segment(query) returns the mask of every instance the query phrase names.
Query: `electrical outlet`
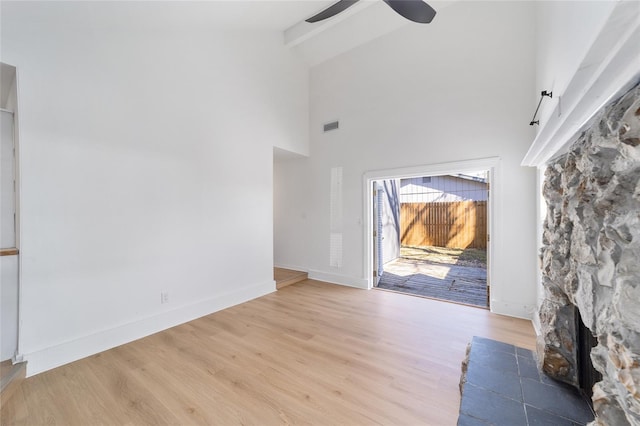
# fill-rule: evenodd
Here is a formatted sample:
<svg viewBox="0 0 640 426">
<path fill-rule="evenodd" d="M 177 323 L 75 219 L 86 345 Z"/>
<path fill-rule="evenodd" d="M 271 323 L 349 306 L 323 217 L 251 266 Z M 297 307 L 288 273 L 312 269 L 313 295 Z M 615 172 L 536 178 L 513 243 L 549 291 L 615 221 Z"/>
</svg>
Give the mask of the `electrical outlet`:
<svg viewBox="0 0 640 426">
<path fill-rule="evenodd" d="M 161 293 L 161 304 L 164 304 L 169 302 L 169 293 L 165 291 L 164 291 L 162 292 Z"/>
</svg>

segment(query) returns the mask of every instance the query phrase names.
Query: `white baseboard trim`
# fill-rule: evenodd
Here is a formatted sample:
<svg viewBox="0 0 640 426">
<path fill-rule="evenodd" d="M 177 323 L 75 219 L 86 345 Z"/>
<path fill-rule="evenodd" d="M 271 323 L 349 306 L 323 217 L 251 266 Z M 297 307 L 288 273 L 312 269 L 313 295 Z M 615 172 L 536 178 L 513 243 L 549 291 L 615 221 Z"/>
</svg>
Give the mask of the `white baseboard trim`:
<svg viewBox="0 0 640 426">
<path fill-rule="evenodd" d="M 292 271 L 308 272 L 308 269 L 304 267 L 292 265 L 284 264 L 274 264 L 274 267 L 285 269 L 294 270 Z"/>
<path fill-rule="evenodd" d="M 57 367 L 133 341 L 144 337 L 236 305 L 240 304 L 276 291 L 276 282 L 272 280 L 266 282 L 250 285 L 234 291 L 223 294 L 207 300 L 183 306 L 142 319 L 128 323 L 40 350 L 33 352 L 18 355 L 27 362 L 27 377 L 32 376 Z"/>
<path fill-rule="evenodd" d="M 533 318 L 533 309 L 528 306 L 515 303 L 510 303 L 502 301 L 492 300 L 491 303 L 491 312 L 502 315 L 518 318 L 529 320 L 531 321 Z"/>
<path fill-rule="evenodd" d="M 532 317 L 532 322 L 534 330 L 536 334 L 536 336 L 540 336 L 542 335 L 541 328 L 540 319 L 538 314 L 539 312 L 539 308 L 537 308 Z"/>
<path fill-rule="evenodd" d="M 352 287 L 363 289 L 368 289 L 368 284 L 365 279 L 357 278 L 350 276 L 328 273 L 320 271 L 314 270 L 309 270 L 308 273 L 310 279 L 336 284 Z"/>
<path fill-rule="evenodd" d="M 535 316 L 534 317 L 532 320 L 532 323 L 536 336 L 540 336 L 542 335 L 541 328 L 538 318 L 537 320 Z"/>
</svg>

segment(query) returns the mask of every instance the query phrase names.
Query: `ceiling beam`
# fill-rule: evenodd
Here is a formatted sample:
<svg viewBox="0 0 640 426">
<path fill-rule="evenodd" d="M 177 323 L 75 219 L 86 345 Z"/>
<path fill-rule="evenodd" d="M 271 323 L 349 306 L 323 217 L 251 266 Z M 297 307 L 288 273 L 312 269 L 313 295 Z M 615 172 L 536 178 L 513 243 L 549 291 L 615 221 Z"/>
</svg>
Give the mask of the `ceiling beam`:
<svg viewBox="0 0 640 426">
<path fill-rule="evenodd" d="M 344 11 L 333 17 L 323 21 L 311 24 L 303 20 L 284 31 L 284 42 L 286 47 L 293 47 L 298 45 L 311 38 L 316 36 L 348 18 L 375 4 L 375 1 L 365 0 L 361 0 Z"/>
</svg>

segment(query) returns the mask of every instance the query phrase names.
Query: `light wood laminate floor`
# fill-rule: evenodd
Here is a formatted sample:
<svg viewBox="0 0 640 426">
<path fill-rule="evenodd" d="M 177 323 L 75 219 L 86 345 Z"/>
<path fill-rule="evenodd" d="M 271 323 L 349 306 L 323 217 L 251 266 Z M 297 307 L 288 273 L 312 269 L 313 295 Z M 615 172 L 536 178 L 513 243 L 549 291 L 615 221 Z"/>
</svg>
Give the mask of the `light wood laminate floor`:
<svg viewBox="0 0 640 426">
<path fill-rule="evenodd" d="M 458 416 L 460 366 L 467 344 L 474 334 L 534 349 L 534 333 L 530 322 L 492 314 L 486 310 L 376 290 L 366 291 L 307 280 L 263 297 L 38 375 L 24 380 L 9 401 L 2 401 L 1 425 L 179 424 L 254 425 L 290 424 L 397 425 L 455 425 Z"/>
<path fill-rule="evenodd" d="M 308 278 L 308 274 L 305 272 L 287 269 L 274 267 L 274 279 L 276 282 L 276 288 L 281 289 L 285 287 L 305 280 Z"/>
</svg>

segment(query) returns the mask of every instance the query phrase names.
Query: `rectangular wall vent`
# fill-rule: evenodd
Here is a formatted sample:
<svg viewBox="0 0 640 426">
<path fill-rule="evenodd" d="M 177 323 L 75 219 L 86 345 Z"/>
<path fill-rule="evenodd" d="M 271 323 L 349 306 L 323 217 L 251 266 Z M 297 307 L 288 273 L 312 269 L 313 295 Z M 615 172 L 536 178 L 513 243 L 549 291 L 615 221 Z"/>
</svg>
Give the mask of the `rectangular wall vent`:
<svg viewBox="0 0 640 426">
<path fill-rule="evenodd" d="M 327 123 L 323 125 L 324 132 L 329 132 L 327 131 L 335 130 L 339 128 L 339 123 L 338 121 L 334 121 L 334 122 Z"/>
</svg>

